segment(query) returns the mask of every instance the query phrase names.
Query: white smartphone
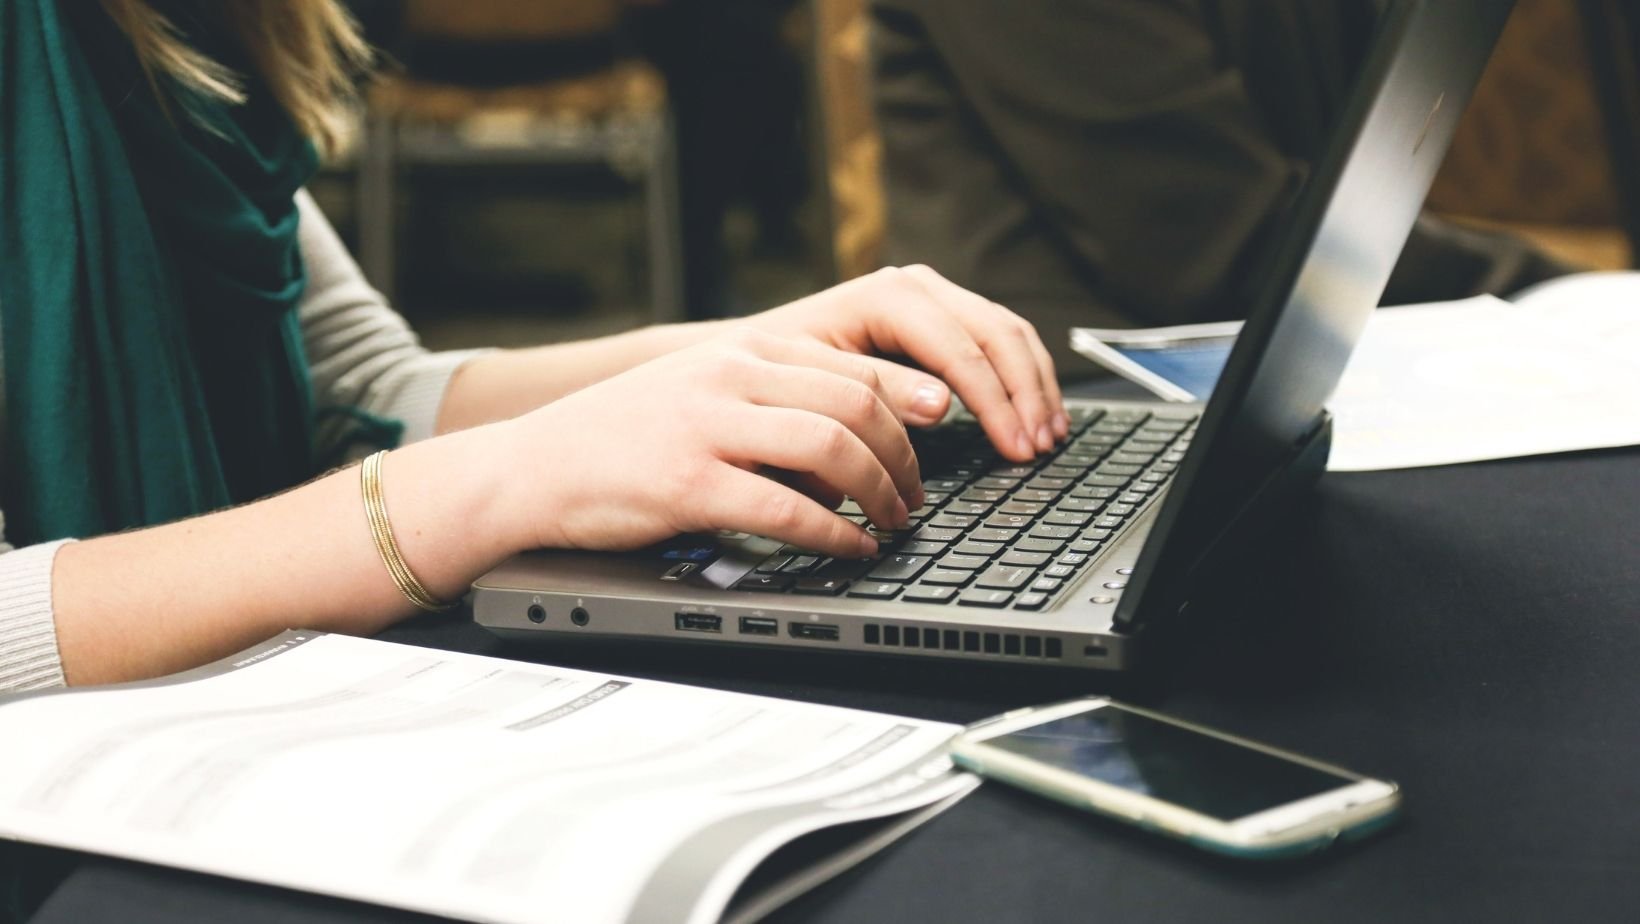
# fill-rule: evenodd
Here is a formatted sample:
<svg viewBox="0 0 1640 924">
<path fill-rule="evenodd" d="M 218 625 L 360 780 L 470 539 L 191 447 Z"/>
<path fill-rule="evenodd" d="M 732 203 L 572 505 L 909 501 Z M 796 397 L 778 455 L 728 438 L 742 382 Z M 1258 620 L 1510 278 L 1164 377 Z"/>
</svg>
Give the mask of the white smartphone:
<svg viewBox="0 0 1640 924">
<path fill-rule="evenodd" d="M 1394 818 L 1400 804 L 1397 785 L 1103 698 L 1090 698 L 1014 711 L 970 727 L 954 739 L 951 754 L 957 764 L 976 773 L 1186 841 L 1212 851 L 1242 857 L 1267 858 L 1311 852 L 1342 838 L 1354 839 L 1381 828 Z"/>
</svg>

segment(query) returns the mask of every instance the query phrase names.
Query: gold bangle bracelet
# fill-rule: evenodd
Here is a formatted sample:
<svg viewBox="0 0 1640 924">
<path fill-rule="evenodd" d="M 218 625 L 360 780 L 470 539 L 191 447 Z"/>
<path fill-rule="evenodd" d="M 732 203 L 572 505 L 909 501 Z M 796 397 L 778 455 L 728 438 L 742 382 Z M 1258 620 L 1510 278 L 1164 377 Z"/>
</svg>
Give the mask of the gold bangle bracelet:
<svg viewBox="0 0 1640 924">
<path fill-rule="evenodd" d="M 381 466 L 387 451 L 381 450 L 366 458 L 361 467 L 361 487 L 365 510 L 373 542 L 385 568 L 401 593 L 418 608 L 428 612 L 444 612 L 455 608 L 459 603 L 444 603 L 433 597 L 412 573 L 399 548 L 389 523 L 381 476 Z"/>
</svg>

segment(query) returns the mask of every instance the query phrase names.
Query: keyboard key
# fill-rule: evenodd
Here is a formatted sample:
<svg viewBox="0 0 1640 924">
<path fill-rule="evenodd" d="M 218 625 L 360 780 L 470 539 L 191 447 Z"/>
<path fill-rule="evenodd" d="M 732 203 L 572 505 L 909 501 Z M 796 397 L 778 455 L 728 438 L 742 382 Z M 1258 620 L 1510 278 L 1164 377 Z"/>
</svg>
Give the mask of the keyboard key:
<svg viewBox="0 0 1640 924">
<path fill-rule="evenodd" d="M 795 594 L 822 596 L 835 596 L 841 594 L 849 585 L 849 581 L 835 578 L 804 577 L 797 580 L 792 589 Z"/>
<path fill-rule="evenodd" d="M 1092 515 L 1088 513 L 1056 509 L 1045 516 L 1043 522 L 1056 525 L 1079 526 L 1085 525 L 1092 519 Z"/>
<path fill-rule="evenodd" d="M 1061 478 L 1073 481 L 1086 473 L 1086 465 L 1081 466 L 1069 465 L 1056 462 L 1043 467 L 1039 475 L 1055 478 Z"/>
<path fill-rule="evenodd" d="M 1004 514 L 1034 517 L 1046 510 L 1046 503 L 1011 501 L 997 506 L 997 512 Z"/>
<path fill-rule="evenodd" d="M 1010 501 L 1015 501 L 1031 503 L 1046 503 L 1051 502 L 1061 493 L 1057 491 L 1024 488 L 1014 492 L 1009 498 Z"/>
<path fill-rule="evenodd" d="M 1079 566 L 1085 563 L 1088 558 L 1087 554 L 1073 551 L 1060 556 L 1057 563 L 1072 566 Z"/>
<path fill-rule="evenodd" d="M 997 589 L 983 589 L 975 588 L 963 592 L 958 601 L 959 605 L 992 608 L 1006 607 L 1013 595 L 1010 591 Z"/>
<path fill-rule="evenodd" d="M 1031 583 L 1030 588 L 1032 590 L 1046 593 L 1056 591 L 1062 584 L 1064 579 L 1055 577 L 1040 577 Z"/>
<path fill-rule="evenodd" d="M 964 486 L 964 481 L 944 479 L 932 479 L 924 481 L 923 485 L 925 492 L 936 493 L 949 493 L 962 490 Z"/>
<path fill-rule="evenodd" d="M 1123 522 L 1123 517 L 1107 515 L 1099 517 L 1094 523 L 1095 527 L 1105 529 L 1112 529 L 1119 528 Z"/>
<path fill-rule="evenodd" d="M 1103 505 L 1104 501 L 1086 498 L 1067 497 L 1056 503 L 1054 509 L 1064 511 L 1087 513 L 1097 512 Z"/>
<path fill-rule="evenodd" d="M 959 515 L 964 517 L 985 515 L 991 508 L 992 504 L 966 501 L 953 501 L 948 503 L 943 507 L 941 512 L 945 514 Z"/>
<path fill-rule="evenodd" d="M 1001 565 L 994 565 L 978 576 L 976 586 L 981 588 L 1016 589 L 1028 583 L 1034 575 L 1035 569 L 1027 567 L 1017 567 Z"/>
<path fill-rule="evenodd" d="M 905 601 L 931 603 L 944 603 L 951 600 L 956 594 L 958 588 L 947 586 L 928 586 L 919 585 L 907 588 L 901 599 Z"/>
<path fill-rule="evenodd" d="M 898 595 L 903 588 L 899 583 L 864 582 L 855 584 L 846 594 L 850 597 L 876 599 L 891 599 Z"/>
<path fill-rule="evenodd" d="M 959 495 L 959 500 L 978 503 L 995 503 L 1001 501 L 1006 495 L 1006 491 L 994 489 L 971 488 Z"/>
<path fill-rule="evenodd" d="M 953 553 L 946 555 L 938 560 L 937 566 L 944 569 L 967 571 L 976 571 L 989 564 L 989 556 L 978 556 Z"/>
<path fill-rule="evenodd" d="M 990 557 L 997 555 L 1003 550 L 1003 543 L 976 541 L 970 540 L 957 545 L 952 551 L 956 554 L 965 556 Z"/>
<path fill-rule="evenodd" d="M 1017 530 L 1025 528 L 1031 525 L 1033 517 L 1027 515 L 998 513 L 990 516 L 984 522 L 986 528 L 1005 530 Z"/>
<path fill-rule="evenodd" d="M 756 567 L 756 571 L 762 573 L 772 573 L 780 571 L 791 559 L 792 556 L 784 554 L 776 553 L 765 560 Z"/>
<path fill-rule="evenodd" d="M 752 575 L 742 578 L 733 586 L 737 590 L 752 591 L 783 592 L 792 584 L 792 578 L 780 575 Z"/>
<path fill-rule="evenodd" d="M 967 536 L 967 540 L 991 543 L 1004 543 L 1012 541 L 1017 535 L 1017 530 L 988 527 L 982 527 L 973 530 Z"/>
<path fill-rule="evenodd" d="M 1111 529 L 1099 527 L 1084 530 L 1080 537 L 1083 539 L 1092 540 L 1101 542 L 1110 538 L 1113 533 Z"/>
<path fill-rule="evenodd" d="M 1140 466 L 1136 465 L 1105 462 L 1096 470 L 1095 475 L 1118 476 L 1131 476 L 1139 474 L 1142 470 Z"/>
<path fill-rule="evenodd" d="M 920 579 L 919 584 L 960 586 L 968 583 L 973 577 L 972 571 L 937 568 L 925 572 Z"/>
<path fill-rule="evenodd" d="M 1046 552 L 1032 552 L 1015 549 L 1002 556 L 999 563 L 1003 565 L 1012 566 L 1037 567 L 1048 564 L 1051 559 L 1051 554 Z"/>
<path fill-rule="evenodd" d="M 1101 543 L 1097 539 L 1083 538 L 1072 542 L 1069 547 L 1072 553 L 1078 553 L 1091 554 L 1097 551 Z"/>
<path fill-rule="evenodd" d="M 1120 517 L 1126 517 L 1132 514 L 1135 510 L 1136 506 L 1131 504 L 1115 503 L 1108 505 L 1105 511 L 1108 515 Z"/>
<path fill-rule="evenodd" d="M 1043 572 L 1044 577 L 1057 578 L 1066 578 L 1075 574 L 1075 567 L 1064 564 L 1055 564 L 1046 568 Z"/>
<path fill-rule="evenodd" d="M 1170 478 L 1170 473 L 1151 471 L 1140 476 L 1140 480 L 1143 482 L 1158 483 L 1166 481 Z"/>
<path fill-rule="evenodd" d="M 1069 541 L 1076 533 L 1075 527 L 1049 524 L 1040 524 L 1031 529 L 1029 535 L 1032 537 L 1064 540 Z"/>
<path fill-rule="evenodd" d="M 969 528 L 977 521 L 977 517 L 942 513 L 935 516 L 927 522 L 927 526 L 938 529 L 955 529 L 960 530 Z"/>
<path fill-rule="evenodd" d="M 1048 594 L 1039 592 L 1030 592 L 1020 595 L 1015 605 L 1015 609 L 1030 610 L 1038 610 L 1048 601 Z"/>
<path fill-rule="evenodd" d="M 885 582 L 896 581 L 905 582 L 913 579 L 931 563 L 930 557 L 895 554 L 882 559 L 865 577 L 869 581 Z"/>
<path fill-rule="evenodd" d="M 1121 488 L 1131 481 L 1130 477 L 1098 472 L 1082 479 L 1081 486 L 1086 487 L 1096 487 Z M 1095 496 L 1093 495 L 1075 495 L 1079 496 Z"/>
<path fill-rule="evenodd" d="M 1025 488 L 1029 490 L 1061 491 L 1071 486 L 1072 482 L 1070 478 L 1046 476 L 1038 476 L 1025 484 Z"/>
<path fill-rule="evenodd" d="M 936 556 L 945 553 L 949 544 L 944 542 L 935 542 L 924 540 L 912 540 L 894 548 L 893 551 L 902 554 L 924 556 Z"/>
<path fill-rule="evenodd" d="M 1116 496 L 1119 492 L 1119 487 L 1084 484 L 1072 489 L 1069 498 L 1097 500 L 1104 500 Z"/>
<path fill-rule="evenodd" d="M 819 564 L 820 560 L 818 556 L 804 555 L 794 556 L 785 566 L 780 569 L 782 573 L 791 574 L 805 574 Z"/>
<path fill-rule="evenodd" d="M 839 579 L 846 581 L 851 581 L 859 577 L 872 568 L 875 563 L 873 559 L 830 559 L 809 573 L 809 577 L 814 578 Z"/>
<path fill-rule="evenodd" d="M 974 483 L 975 487 L 987 489 L 1008 490 L 1019 484 L 1020 478 L 989 476 L 978 479 Z"/>
<path fill-rule="evenodd" d="M 912 534 L 911 539 L 915 541 L 926 541 L 944 543 L 955 541 L 963 532 L 957 529 L 936 528 L 925 524 Z"/>
<path fill-rule="evenodd" d="M 1027 537 L 1016 542 L 1013 546 L 1014 550 L 1030 553 L 1055 553 L 1066 544 L 1064 540 L 1038 537 Z"/>
<path fill-rule="evenodd" d="M 992 468 L 988 474 L 993 477 L 1020 479 L 1030 477 L 1035 471 L 1034 466 L 1013 464 Z"/>
</svg>

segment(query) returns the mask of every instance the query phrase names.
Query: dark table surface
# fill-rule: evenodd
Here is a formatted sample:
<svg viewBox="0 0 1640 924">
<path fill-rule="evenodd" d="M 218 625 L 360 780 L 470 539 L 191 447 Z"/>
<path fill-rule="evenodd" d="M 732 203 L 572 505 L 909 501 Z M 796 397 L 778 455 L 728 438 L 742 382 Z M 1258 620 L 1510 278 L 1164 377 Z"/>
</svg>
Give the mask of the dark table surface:
<svg viewBox="0 0 1640 924">
<path fill-rule="evenodd" d="M 781 922 L 1029 921 L 1640 921 L 1640 450 L 1618 450 L 1398 472 L 1327 475 L 1284 535 L 1268 547 L 1260 580 L 1213 599 L 1168 657 L 1139 683 L 1091 675 L 883 658 L 859 660 L 682 648 L 510 648 L 465 622 L 423 618 L 390 631 L 388 639 L 961 722 L 1071 695 L 1107 691 L 1207 724 L 1400 782 L 1406 799 L 1403 823 L 1379 837 L 1300 861 L 1259 864 L 1225 860 L 991 784 L 893 847 L 775 914 Z M 38 924 L 231 920 L 237 923 L 416 920 L 400 912 L 111 860 L 86 858 L 36 917 Z"/>
</svg>

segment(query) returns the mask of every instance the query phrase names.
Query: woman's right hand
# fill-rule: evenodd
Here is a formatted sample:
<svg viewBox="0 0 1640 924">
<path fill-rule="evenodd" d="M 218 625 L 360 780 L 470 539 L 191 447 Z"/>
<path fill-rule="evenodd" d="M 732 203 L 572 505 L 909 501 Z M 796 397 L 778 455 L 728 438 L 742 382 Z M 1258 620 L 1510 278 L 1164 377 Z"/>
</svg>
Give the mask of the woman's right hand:
<svg viewBox="0 0 1640 924">
<path fill-rule="evenodd" d="M 838 557 L 875 555 L 878 543 L 865 530 L 828 509 L 847 495 L 882 529 L 900 528 L 924 499 L 916 456 L 869 360 L 818 343 L 740 328 L 706 342 L 656 359 L 503 424 L 523 477 L 514 482 L 524 495 L 512 510 L 529 521 L 522 536 L 537 547 L 632 549 L 681 533 L 729 529 L 768 537 Z M 764 476 L 772 470 L 792 475 L 778 479 Z"/>
</svg>

